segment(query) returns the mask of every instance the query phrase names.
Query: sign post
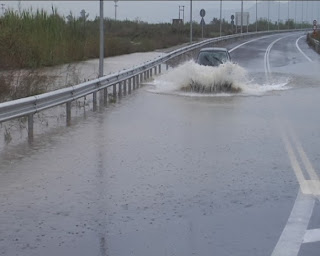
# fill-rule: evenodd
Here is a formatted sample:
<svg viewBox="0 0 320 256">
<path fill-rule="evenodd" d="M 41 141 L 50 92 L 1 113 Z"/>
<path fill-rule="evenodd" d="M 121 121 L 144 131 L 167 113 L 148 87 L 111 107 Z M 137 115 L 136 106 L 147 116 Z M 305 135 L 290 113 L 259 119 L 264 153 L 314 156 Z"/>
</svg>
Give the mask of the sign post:
<svg viewBox="0 0 320 256">
<path fill-rule="evenodd" d="M 241 13 L 242 12 L 236 12 L 235 15 L 235 19 L 236 23 L 235 21 L 237 27 L 240 26 L 240 27 L 242 26 L 247 26 L 247 30 L 248 30 L 249 20 L 249 12 L 245 12 Z M 243 33 L 243 30 L 240 28 L 240 33 Z"/>
<path fill-rule="evenodd" d="M 204 9 L 201 9 L 200 12 L 201 20 L 200 24 L 202 29 L 202 40 L 203 38 L 203 30 L 205 23 L 204 19 L 202 18 L 204 17 L 206 13 Z"/>
<path fill-rule="evenodd" d="M 235 18 L 233 14 L 232 13 L 231 18 L 232 32 L 233 34 L 234 32 L 234 18 Z"/>
</svg>

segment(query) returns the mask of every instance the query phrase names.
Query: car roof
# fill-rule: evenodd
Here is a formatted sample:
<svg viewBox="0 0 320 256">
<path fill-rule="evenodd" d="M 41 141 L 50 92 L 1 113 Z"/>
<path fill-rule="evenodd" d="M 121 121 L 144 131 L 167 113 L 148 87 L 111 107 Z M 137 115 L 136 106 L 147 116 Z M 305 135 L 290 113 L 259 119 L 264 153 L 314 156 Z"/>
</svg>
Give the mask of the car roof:
<svg viewBox="0 0 320 256">
<path fill-rule="evenodd" d="M 206 47 L 208 48 L 204 48 L 200 49 L 200 52 L 209 51 L 226 51 L 224 52 L 229 51 L 225 48 L 213 47 Z"/>
</svg>

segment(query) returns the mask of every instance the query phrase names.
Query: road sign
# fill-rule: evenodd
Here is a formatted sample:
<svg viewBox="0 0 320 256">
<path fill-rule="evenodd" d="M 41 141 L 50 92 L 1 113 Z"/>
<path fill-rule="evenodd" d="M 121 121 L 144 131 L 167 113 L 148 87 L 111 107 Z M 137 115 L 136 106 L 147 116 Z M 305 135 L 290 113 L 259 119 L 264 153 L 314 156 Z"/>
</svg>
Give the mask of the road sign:
<svg viewBox="0 0 320 256">
<path fill-rule="evenodd" d="M 315 25 L 317 25 L 317 20 L 313 20 L 313 25 L 317 26 Z"/>
<path fill-rule="evenodd" d="M 234 15 L 231 15 L 231 20 L 233 21 L 235 17 Z"/>
<path fill-rule="evenodd" d="M 203 18 L 204 17 L 206 13 L 204 9 L 201 9 L 200 12 L 200 16 Z"/>
<path fill-rule="evenodd" d="M 243 12 L 243 16 L 242 17 L 243 17 L 242 21 L 243 23 L 242 25 L 245 26 L 249 25 L 249 12 Z M 236 12 L 236 24 L 237 26 L 241 26 L 241 17 L 241 12 Z"/>
</svg>

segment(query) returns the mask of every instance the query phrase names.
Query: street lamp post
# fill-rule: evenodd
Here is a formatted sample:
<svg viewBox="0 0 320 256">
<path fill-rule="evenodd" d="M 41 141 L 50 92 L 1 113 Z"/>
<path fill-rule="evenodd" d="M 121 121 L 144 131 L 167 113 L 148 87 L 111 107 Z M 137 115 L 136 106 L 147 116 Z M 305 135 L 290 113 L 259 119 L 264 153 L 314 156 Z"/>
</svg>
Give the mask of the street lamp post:
<svg viewBox="0 0 320 256">
<path fill-rule="evenodd" d="M 318 24 L 320 21 L 320 2 L 318 2 Z"/>
<path fill-rule="evenodd" d="M 308 16 L 309 12 L 308 7 L 308 1 L 306 1 L 306 20 L 308 23 Z"/>
<path fill-rule="evenodd" d="M 270 15 L 270 1 L 268 0 L 268 22 L 267 20 L 268 24 L 267 22 L 268 32 L 270 29 L 269 25 L 270 17 L 269 19 Z"/>
<path fill-rule="evenodd" d="M 118 0 L 114 0 L 115 6 L 114 4 L 115 8 L 115 20 L 117 20 L 117 9 L 118 5 L 117 4 Z"/>
<path fill-rule="evenodd" d="M 280 0 L 279 0 L 278 7 L 278 31 L 280 28 Z"/>
<path fill-rule="evenodd" d="M 295 29 L 297 28 L 296 25 L 296 21 L 297 23 L 296 18 L 296 14 L 297 16 L 296 12 L 297 6 L 297 1 L 295 1 L 295 16 L 294 21 L 295 25 Z"/>
<path fill-rule="evenodd" d="M 242 35 L 243 31 L 243 0 L 241 0 L 241 20 L 240 18 L 241 22 L 240 26 L 241 24 L 241 30 L 240 30 Z"/>
<path fill-rule="evenodd" d="M 190 0 L 190 43 L 192 43 L 192 0 Z"/>
<path fill-rule="evenodd" d="M 302 2 L 302 6 L 301 11 L 302 9 L 302 15 L 301 28 L 303 28 L 304 16 L 304 12 L 303 7 L 304 9 L 303 0 Z"/>
<path fill-rule="evenodd" d="M 288 29 L 290 29 L 289 20 L 289 0 L 288 2 L 288 20 L 287 18 L 288 25 Z"/>
<path fill-rule="evenodd" d="M 99 77 L 102 77 L 103 75 L 103 71 L 104 49 L 104 25 L 103 21 L 104 17 L 103 10 L 103 0 L 100 0 L 100 45 L 99 62 Z"/>
<path fill-rule="evenodd" d="M 222 35 L 222 0 L 220 0 L 220 38 Z"/>
<path fill-rule="evenodd" d="M 256 33 L 258 30 L 258 21 L 257 16 L 258 18 L 257 12 L 258 8 L 257 7 L 257 0 L 256 1 Z"/>
</svg>

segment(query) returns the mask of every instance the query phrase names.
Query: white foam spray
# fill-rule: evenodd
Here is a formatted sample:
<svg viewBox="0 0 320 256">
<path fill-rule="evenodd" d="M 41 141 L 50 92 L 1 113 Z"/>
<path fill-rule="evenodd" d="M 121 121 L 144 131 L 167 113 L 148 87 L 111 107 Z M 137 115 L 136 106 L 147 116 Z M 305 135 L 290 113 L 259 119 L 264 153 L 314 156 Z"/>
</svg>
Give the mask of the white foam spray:
<svg viewBox="0 0 320 256">
<path fill-rule="evenodd" d="M 155 78 L 155 80 L 150 84 L 154 87 L 148 90 L 156 93 L 188 95 L 195 96 L 195 95 L 202 96 L 230 96 L 236 94 L 234 93 L 245 95 L 261 95 L 269 91 L 282 90 L 288 89 L 288 79 L 282 83 L 267 84 L 261 85 L 253 82 L 250 78 L 246 70 L 237 64 L 229 62 L 222 64 L 218 67 L 204 66 L 198 64 L 193 61 L 188 61 L 173 69 Z M 199 85 L 202 93 L 196 92 L 192 92 L 192 85 Z M 232 86 L 228 90 L 223 86 Z"/>
</svg>

